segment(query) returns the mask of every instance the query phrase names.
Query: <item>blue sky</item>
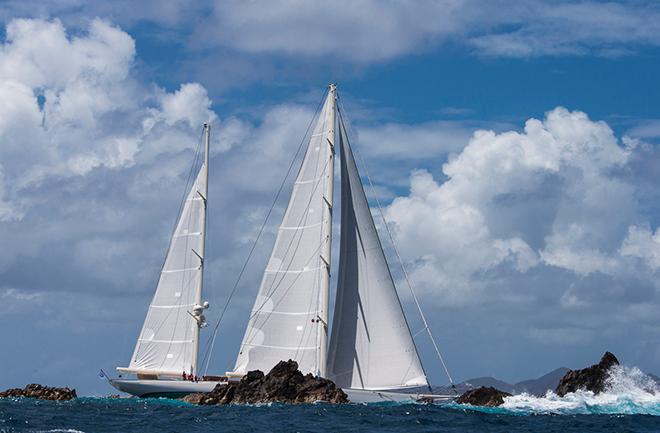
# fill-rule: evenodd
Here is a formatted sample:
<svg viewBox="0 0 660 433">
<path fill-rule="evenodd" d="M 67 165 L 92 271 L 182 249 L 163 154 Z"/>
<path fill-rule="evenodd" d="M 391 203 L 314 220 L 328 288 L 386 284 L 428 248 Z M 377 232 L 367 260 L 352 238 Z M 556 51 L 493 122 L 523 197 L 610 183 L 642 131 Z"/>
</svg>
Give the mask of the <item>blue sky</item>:
<svg viewBox="0 0 660 433">
<path fill-rule="evenodd" d="M 260 2 L 86 2 L 76 0 L 51 2 L 3 1 L 0 78 L 0 339 L 5 349 L 0 357 L 0 388 L 36 382 L 77 387 L 83 395 L 111 392 L 95 373 L 127 364 L 153 290 L 203 121 L 214 124 L 207 285 L 211 321 L 216 319 L 268 206 L 328 82 L 336 81 L 378 193 L 452 374 L 458 380 L 485 374 L 512 381 L 538 376 L 558 366 L 579 367 L 595 361 L 606 349 L 615 352 L 624 362 L 658 374 L 660 330 L 660 230 L 660 105 L 660 7 L 654 2 L 523 1 L 519 2 L 442 1 L 301 3 L 292 1 Z M 221 328 L 211 370 L 222 372 L 231 369 L 284 203 L 280 203 Z M 446 382 L 427 341 L 418 341 L 432 382 Z M 412 328 L 421 326 L 410 308 Z M 411 299 L 401 290 L 408 310 Z"/>
</svg>

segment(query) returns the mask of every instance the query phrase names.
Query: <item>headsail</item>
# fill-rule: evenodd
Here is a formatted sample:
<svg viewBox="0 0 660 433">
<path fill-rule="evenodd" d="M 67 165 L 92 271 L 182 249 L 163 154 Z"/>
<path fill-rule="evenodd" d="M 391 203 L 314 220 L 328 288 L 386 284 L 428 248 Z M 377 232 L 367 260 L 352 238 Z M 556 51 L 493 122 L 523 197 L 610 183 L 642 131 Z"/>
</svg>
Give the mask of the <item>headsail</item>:
<svg viewBox="0 0 660 433">
<path fill-rule="evenodd" d="M 341 230 L 339 268 L 336 299 L 328 362 L 328 376 L 341 388 L 376 389 L 393 389 L 407 387 L 429 386 L 401 306 L 363 188 L 361 180 L 340 115 L 338 124 L 341 153 Z"/>
<path fill-rule="evenodd" d="M 313 130 L 270 258 L 267 264 L 233 371 L 228 375 L 241 375 L 256 369 L 267 372 L 281 360 L 293 359 L 298 362 L 300 371 L 324 376 L 328 311 L 327 313 L 330 258 L 335 118 L 335 87 L 330 85 L 330 90 Z"/>
<path fill-rule="evenodd" d="M 122 372 L 181 376 L 182 372 L 196 373 L 196 363 L 199 329 L 203 321 L 201 301 L 203 274 L 204 243 L 206 227 L 206 204 L 208 189 L 208 154 L 209 126 L 205 124 L 205 158 L 202 164 L 182 207 L 168 250 L 155 292 L 128 368 L 118 368 Z"/>
</svg>

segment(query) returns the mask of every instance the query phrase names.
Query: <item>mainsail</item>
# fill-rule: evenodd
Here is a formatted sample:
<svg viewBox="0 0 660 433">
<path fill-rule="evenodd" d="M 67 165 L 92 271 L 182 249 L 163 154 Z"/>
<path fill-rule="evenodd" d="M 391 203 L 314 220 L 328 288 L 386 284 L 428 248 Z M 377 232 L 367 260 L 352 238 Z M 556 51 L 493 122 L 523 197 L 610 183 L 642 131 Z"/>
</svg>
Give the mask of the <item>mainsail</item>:
<svg viewBox="0 0 660 433">
<path fill-rule="evenodd" d="M 197 369 L 197 352 L 200 326 L 204 326 L 204 318 L 200 311 L 209 305 L 201 306 L 206 223 L 206 204 L 208 189 L 208 158 L 209 126 L 205 124 L 205 157 L 192 186 L 185 199 L 173 234 L 155 292 L 128 368 L 117 368 L 123 372 L 141 374 L 172 375 L 181 376 L 182 372 L 195 374 Z"/>
<path fill-rule="evenodd" d="M 281 360 L 297 360 L 301 372 L 325 376 L 328 310 L 328 288 L 329 284 L 334 158 L 335 115 L 335 87 L 331 85 L 325 102 L 314 127 L 284 216 L 254 304 L 236 362 L 234 370 L 228 375 L 243 375 L 252 370 L 268 371 Z"/>
<path fill-rule="evenodd" d="M 428 386 L 428 382 L 407 324 L 370 210 L 342 120 L 339 116 L 339 134 L 341 153 L 341 229 L 339 267 L 336 299 L 328 361 L 328 377 L 343 388 L 378 390 Z"/>
</svg>

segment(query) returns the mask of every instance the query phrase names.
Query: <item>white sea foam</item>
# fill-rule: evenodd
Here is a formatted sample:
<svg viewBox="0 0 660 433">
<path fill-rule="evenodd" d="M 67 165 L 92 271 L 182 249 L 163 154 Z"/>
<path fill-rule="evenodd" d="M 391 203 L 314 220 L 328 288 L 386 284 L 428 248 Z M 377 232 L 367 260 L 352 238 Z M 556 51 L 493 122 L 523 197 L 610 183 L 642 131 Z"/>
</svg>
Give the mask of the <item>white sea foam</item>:
<svg viewBox="0 0 660 433">
<path fill-rule="evenodd" d="M 606 391 L 597 395 L 592 392 L 580 390 L 560 397 L 549 390 L 544 397 L 537 397 L 526 394 L 516 395 L 506 398 L 501 408 L 511 412 L 520 413 L 550 413 L 573 414 L 637 414 L 660 415 L 660 388 L 656 382 L 637 368 L 631 368 L 620 366 L 615 366 L 610 370 Z"/>
<path fill-rule="evenodd" d="M 37 433 L 86 433 L 84 432 L 79 430 L 71 429 L 53 429 L 49 430 L 40 431 Z"/>
</svg>

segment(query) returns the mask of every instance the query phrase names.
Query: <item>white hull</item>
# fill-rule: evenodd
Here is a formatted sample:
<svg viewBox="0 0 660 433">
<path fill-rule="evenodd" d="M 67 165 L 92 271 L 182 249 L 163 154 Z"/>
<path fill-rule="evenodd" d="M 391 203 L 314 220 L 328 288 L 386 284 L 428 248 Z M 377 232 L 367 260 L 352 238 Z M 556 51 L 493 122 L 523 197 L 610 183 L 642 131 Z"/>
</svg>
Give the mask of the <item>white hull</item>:
<svg viewBox="0 0 660 433">
<path fill-rule="evenodd" d="M 226 382 L 205 381 L 195 382 L 180 380 L 172 380 L 162 379 L 154 380 L 132 379 L 109 379 L 111 385 L 120 391 L 139 397 L 168 397 L 175 398 L 198 392 L 210 392 L 219 384 L 226 384 Z"/>
<path fill-rule="evenodd" d="M 459 396 L 453 395 L 445 395 L 414 392 L 403 390 L 370 390 L 346 388 L 342 390 L 347 394 L 348 398 L 351 403 L 367 403 L 390 402 L 448 402 L 456 399 Z"/>
</svg>

